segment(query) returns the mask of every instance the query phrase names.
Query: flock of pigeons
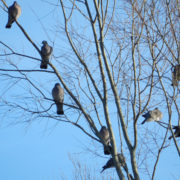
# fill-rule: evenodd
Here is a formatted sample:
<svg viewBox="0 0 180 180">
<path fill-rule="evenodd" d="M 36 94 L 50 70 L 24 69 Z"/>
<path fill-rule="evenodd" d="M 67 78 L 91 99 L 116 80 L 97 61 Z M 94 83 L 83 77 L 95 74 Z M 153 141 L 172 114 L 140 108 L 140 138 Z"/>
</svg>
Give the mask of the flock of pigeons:
<svg viewBox="0 0 180 180">
<path fill-rule="evenodd" d="M 64 89 L 60 86 L 59 82 L 58 84 L 57 82 L 52 90 L 52 96 L 54 100 L 57 107 L 57 114 L 64 114 L 63 108 L 64 94 Z M 11 28 L 12 24 L 18 19 L 21 14 L 21 8 L 15 0 L 13 4 L 14 5 L 9 6 L 8 11 L 8 21 L 6 25 L 6 28 Z M 51 46 L 48 45 L 47 41 L 42 41 L 43 46 L 41 48 L 41 59 L 42 57 L 40 68 L 43 69 L 47 69 L 49 61 L 51 55 L 53 50 Z"/>
<path fill-rule="evenodd" d="M 112 154 L 112 150 L 113 150 L 111 145 L 110 144 L 110 137 L 108 129 L 104 126 L 103 125 L 99 132 L 100 136 L 101 140 L 102 139 L 104 146 L 104 154 L 107 155 Z M 145 118 L 141 124 L 144 124 L 146 122 L 156 121 L 160 121 L 162 119 L 163 115 L 161 111 L 157 108 L 155 108 L 155 109 L 144 114 L 142 116 Z M 120 165 L 124 168 L 127 173 L 127 166 L 125 160 L 125 156 L 124 158 L 123 154 L 118 154 L 118 157 Z M 106 169 L 114 167 L 114 162 L 112 158 L 110 158 L 107 162 L 102 168 L 103 168 L 101 172 L 102 172 Z M 173 129 L 175 129 L 174 134 L 175 137 L 180 137 L 180 126 L 173 126 Z M 170 139 L 174 136 L 171 136 L 167 139 Z"/>
<path fill-rule="evenodd" d="M 62 115 L 64 114 L 63 108 L 64 96 L 64 89 L 60 86 L 59 82 L 58 84 L 57 82 L 52 90 L 52 96 L 54 100 L 57 107 L 57 114 Z M 43 46 L 41 48 L 41 57 L 42 59 L 40 67 L 42 69 L 47 69 L 48 63 L 53 50 L 51 46 L 48 45 L 47 41 L 42 41 Z M 13 5 L 8 8 L 8 21 L 6 27 L 7 28 L 11 28 L 11 27 L 13 23 L 21 14 L 21 7 L 16 3 L 18 2 L 14 1 Z M 112 154 L 112 147 L 110 144 L 110 138 L 108 129 L 104 126 L 103 125 L 101 129 L 99 132 L 100 135 L 104 145 L 104 154 L 107 155 Z M 146 122 L 154 121 L 158 121 L 162 119 L 162 112 L 157 108 L 153 109 L 155 110 L 149 111 L 146 114 L 142 115 L 145 119 L 142 123 L 143 124 Z M 125 159 L 123 155 L 124 154 L 117 154 L 118 157 L 120 165 L 126 170 L 127 170 Z M 104 166 L 101 172 L 108 168 L 114 167 L 114 163 L 113 158 L 110 158 Z M 175 129 L 174 134 L 175 137 L 180 137 L 180 126 L 173 126 L 173 129 Z M 170 136 L 169 139 L 170 139 L 174 136 Z"/>
</svg>

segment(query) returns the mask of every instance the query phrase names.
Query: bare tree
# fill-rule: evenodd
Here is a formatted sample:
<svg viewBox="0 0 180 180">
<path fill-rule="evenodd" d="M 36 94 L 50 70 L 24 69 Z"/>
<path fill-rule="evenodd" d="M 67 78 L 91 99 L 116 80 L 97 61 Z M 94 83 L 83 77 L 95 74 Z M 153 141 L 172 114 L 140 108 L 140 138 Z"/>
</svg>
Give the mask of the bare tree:
<svg viewBox="0 0 180 180">
<path fill-rule="evenodd" d="M 29 122 L 33 120 L 44 118 L 65 122 L 77 127 L 82 131 L 90 138 L 106 147 L 107 143 L 103 139 L 99 131 L 103 125 L 108 128 L 110 138 L 111 154 L 116 171 L 120 179 L 140 179 L 139 171 L 143 171 L 152 179 L 154 179 L 161 152 L 169 146 L 168 133 L 173 134 L 173 140 L 178 153 L 180 157 L 180 149 L 172 129 L 174 125 L 180 125 L 179 91 L 178 80 L 177 78 L 173 84 L 173 69 L 180 64 L 180 5 L 179 0 L 174 0 L 170 1 L 166 0 L 137 0 L 111 1 L 95 0 L 91 1 L 85 0 L 60 0 L 57 2 L 45 2 L 52 6 L 58 10 L 57 14 L 59 18 L 58 21 L 54 20 L 56 25 L 52 30 L 56 37 L 54 41 L 51 39 L 49 44 L 53 46 L 53 56 L 50 62 L 47 70 L 40 70 L 41 56 L 41 52 L 37 44 L 31 38 L 31 34 L 26 32 L 22 25 L 15 21 L 22 33 L 35 49 L 39 53 L 33 56 L 28 55 L 21 50 L 16 51 L 5 42 L 0 41 L 1 47 L 1 61 L 3 65 L 0 69 L 1 81 L 5 82 L 8 88 L 14 89 L 23 87 L 23 91 L 12 93 L 4 92 L 0 104 L 3 110 L 3 115 L 9 117 L 18 117 L 23 115 L 25 121 Z M 57 81 L 64 87 L 65 94 L 64 107 L 64 115 L 56 115 L 55 104 L 51 95 L 51 91 Z M 163 118 L 159 123 L 155 122 L 150 122 L 151 126 L 141 125 L 142 120 L 141 115 L 147 111 L 153 109 L 157 106 L 163 113 Z M 123 169 L 118 159 L 118 153 L 122 153 L 126 160 L 127 171 Z M 1 12 L 8 7 L 5 1 L 1 0 L 2 8 Z M 58 48 L 61 43 L 63 47 L 60 49 Z"/>
</svg>

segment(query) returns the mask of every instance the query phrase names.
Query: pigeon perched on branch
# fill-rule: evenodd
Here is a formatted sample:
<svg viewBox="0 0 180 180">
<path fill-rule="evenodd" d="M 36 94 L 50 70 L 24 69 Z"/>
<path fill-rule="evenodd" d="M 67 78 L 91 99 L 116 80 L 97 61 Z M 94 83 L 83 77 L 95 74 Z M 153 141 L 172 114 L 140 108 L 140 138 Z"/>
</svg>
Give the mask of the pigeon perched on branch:
<svg viewBox="0 0 180 180">
<path fill-rule="evenodd" d="M 53 50 L 51 46 L 48 45 L 47 41 L 42 41 L 43 46 L 41 48 L 41 57 L 42 59 L 40 67 L 42 69 L 47 69 L 47 68 L 49 61 L 51 55 Z"/>
<path fill-rule="evenodd" d="M 175 137 L 180 137 L 180 126 L 174 126 L 173 129 L 175 129 L 174 134 Z M 170 136 L 168 139 L 170 140 L 173 136 Z"/>
<path fill-rule="evenodd" d="M 143 123 L 153 121 L 158 121 L 162 119 L 162 115 L 163 116 L 161 111 L 157 108 L 153 109 L 155 110 L 150 111 L 149 110 L 146 114 L 142 115 L 145 119 L 141 124 L 145 124 Z"/>
<path fill-rule="evenodd" d="M 113 158 L 111 158 L 107 161 L 106 165 L 103 166 L 102 168 L 103 168 L 101 172 L 101 173 L 105 170 L 109 168 L 111 168 L 115 166 L 114 163 Z M 127 171 L 127 167 L 125 162 L 125 158 L 122 154 L 118 154 L 118 159 L 121 166 L 123 166 Z"/>
<path fill-rule="evenodd" d="M 11 28 L 12 25 L 14 21 L 18 19 L 21 14 L 21 7 L 16 3 L 18 2 L 14 1 L 13 5 L 11 5 L 8 9 L 8 21 L 6 27 L 7 28 Z"/>
<path fill-rule="evenodd" d="M 107 144 L 109 144 L 110 140 L 109 132 L 107 128 L 105 127 L 107 126 L 102 126 L 102 127 L 99 132 L 101 137 L 105 142 Z"/>
<path fill-rule="evenodd" d="M 57 82 L 52 90 L 52 95 L 57 107 L 57 114 L 63 115 L 64 113 L 63 108 L 64 94 L 64 89 L 60 86 L 59 82 L 58 84 Z"/>
<path fill-rule="evenodd" d="M 108 129 L 104 126 L 102 126 L 101 130 L 99 132 L 102 139 L 103 139 L 105 143 L 104 148 L 104 154 L 107 155 L 111 154 L 112 150 L 112 146 L 110 144 L 110 138 Z"/>
</svg>

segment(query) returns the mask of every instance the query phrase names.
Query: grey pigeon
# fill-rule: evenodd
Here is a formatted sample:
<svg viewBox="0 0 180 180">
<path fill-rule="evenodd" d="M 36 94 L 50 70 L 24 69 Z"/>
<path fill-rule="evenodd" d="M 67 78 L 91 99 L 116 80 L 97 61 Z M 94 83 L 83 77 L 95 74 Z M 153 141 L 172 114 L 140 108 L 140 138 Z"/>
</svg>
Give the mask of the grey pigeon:
<svg viewBox="0 0 180 180">
<path fill-rule="evenodd" d="M 178 86 L 178 81 L 180 81 L 180 64 L 179 64 L 175 66 L 174 67 L 174 71 L 172 73 L 172 84 L 170 85 L 174 86 Z"/>
<path fill-rule="evenodd" d="M 104 154 L 107 155 L 111 154 L 112 150 L 112 146 L 110 144 L 110 138 L 108 129 L 104 126 L 102 126 L 101 130 L 99 132 L 102 139 L 103 139 L 105 143 L 104 148 Z"/>
<path fill-rule="evenodd" d="M 143 123 L 153 121 L 158 121 L 162 119 L 162 115 L 163 116 L 161 111 L 157 108 L 153 109 L 155 110 L 150 111 L 149 110 L 146 114 L 142 115 L 145 119 L 141 124 L 145 124 Z"/>
<path fill-rule="evenodd" d="M 107 161 L 106 165 L 103 166 L 102 168 L 103 168 L 101 172 L 101 173 L 105 170 L 109 168 L 111 168 L 115 166 L 114 163 L 113 158 L 111 158 Z M 125 161 L 125 157 L 121 154 L 118 154 L 118 158 L 120 165 L 124 167 L 126 170 L 127 168 Z"/>
<path fill-rule="evenodd" d="M 16 3 L 18 2 L 14 1 L 13 5 L 8 8 L 8 21 L 6 27 L 7 28 L 11 28 L 12 25 L 14 21 L 18 19 L 21 14 L 21 7 Z"/>
<path fill-rule="evenodd" d="M 52 95 L 57 107 L 57 114 L 62 114 L 60 115 L 64 114 L 63 108 L 64 94 L 64 89 L 60 86 L 59 82 L 58 84 L 57 82 L 52 90 Z"/>
<path fill-rule="evenodd" d="M 176 126 L 172 128 L 175 129 L 174 134 L 175 137 L 180 137 L 180 126 Z M 171 136 L 167 139 L 170 139 L 174 136 Z"/>
<path fill-rule="evenodd" d="M 174 72 L 172 72 L 172 82 L 171 86 L 178 86 L 178 79 L 177 81 L 176 76 Z"/>
<path fill-rule="evenodd" d="M 105 142 L 107 144 L 109 144 L 110 140 L 109 132 L 107 128 L 105 127 L 107 126 L 102 126 L 102 127 L 99 132 L 101 137 Z"/>
<path fill-rule="evenodd" d="M 47 69 L 47 68 L 49 61 L 51 55 L 53 50 L 51 46 L 48 45 L 47 41 L 42 41 L 43 46 L 41 48 L 41 57 L 42 59 L 40 67 L 42 69 Z"/>
</svg>

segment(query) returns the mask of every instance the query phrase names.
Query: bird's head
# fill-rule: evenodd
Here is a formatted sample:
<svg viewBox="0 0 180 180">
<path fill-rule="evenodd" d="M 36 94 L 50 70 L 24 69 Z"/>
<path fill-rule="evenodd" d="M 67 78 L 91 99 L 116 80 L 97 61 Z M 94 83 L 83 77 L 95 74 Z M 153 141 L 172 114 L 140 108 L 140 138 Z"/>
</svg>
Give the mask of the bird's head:
<svg viewBox="0 0 180 180">
<path fill-rule="evenodd" d="M 14 1 L 14 5 L 17 5 L 17 1 Z"/>
<path fill-rule="evenodd" d="M 57 83 L 56 82 L 55 87 L 60 86 L 60 85 L 61 84 Z"/>
<path fill-rule="evenodd" d="M 43 40 L 42 43 L 43 45 L 47 44 L 47 41 Z"/>
<path fill-rule="evenodd" d="M 102 126 L 101 130 L 103 131 L 107 129 L 106 126 Z"/>
</svg>

